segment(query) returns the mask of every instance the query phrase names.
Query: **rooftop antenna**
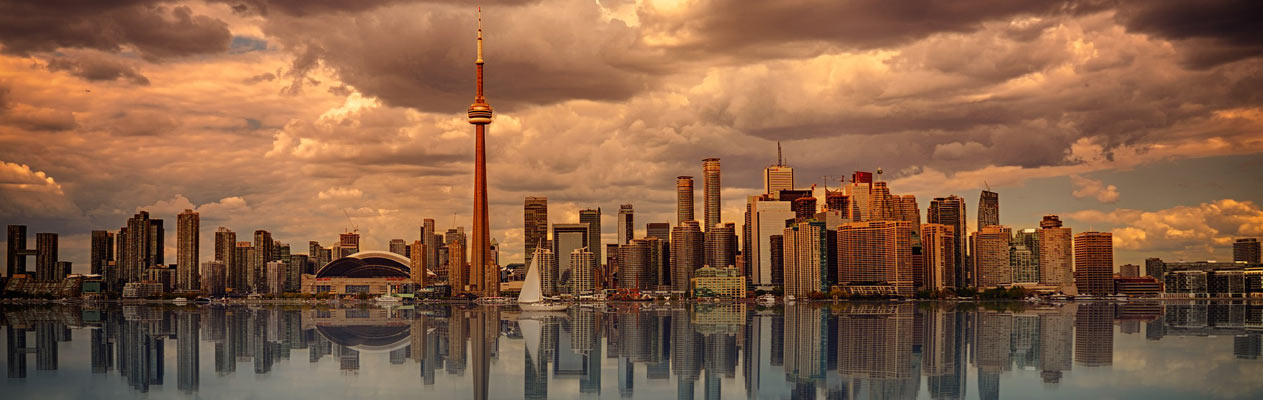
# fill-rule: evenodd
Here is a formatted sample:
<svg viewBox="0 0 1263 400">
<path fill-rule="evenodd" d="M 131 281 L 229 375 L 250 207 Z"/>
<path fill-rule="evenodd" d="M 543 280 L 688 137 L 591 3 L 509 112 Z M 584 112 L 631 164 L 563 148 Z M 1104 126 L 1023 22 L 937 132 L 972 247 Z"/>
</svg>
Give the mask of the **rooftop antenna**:
<svg viewBox="0 0 1263 400">
<path fill-rule="evenodd" d="M 986 189 L 986 191 L 990 192 L 991 190 L 991 188 L 988 183 L 984 180 L 984 185 Z"/>
<path fill-rule="evenodd" d="M 824 184 L 824 188 L 827 194 L 828 190 L 828 182 L 834 179 L 836 179 L 832 176 L 822 176 L 821 179 L 823 180 Z"/>
<path fill-rule="evenodd" d="M 777 141 L 778 157 L 777 162 L 777 166 L 784 166 L 782 154 L 781 144 L 779 140 Z"/>
<path fill-rule="evenodd" d="M 354 233 L 358 234 L 359 228 L 358 230 L 358 226 L 354 224 L 348 213 L 346 209 L 344 209 L 344 214 L 346 217 L 348 221 L 348 223 L 351 227 L 352 228 L 351 232 Z"/>
</svg>

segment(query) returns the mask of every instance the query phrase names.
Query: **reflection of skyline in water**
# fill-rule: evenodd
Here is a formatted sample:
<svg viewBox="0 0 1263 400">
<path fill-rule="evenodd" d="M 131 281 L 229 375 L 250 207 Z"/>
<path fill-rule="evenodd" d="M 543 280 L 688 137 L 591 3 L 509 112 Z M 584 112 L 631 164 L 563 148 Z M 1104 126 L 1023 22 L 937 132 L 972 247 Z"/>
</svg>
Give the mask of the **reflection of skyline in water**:
<svg viewBox="0 0 1263 400">
<path fill-rule="evenodd" d="M 337 374 L 355 380 L 364 357 L 388 360 L 387 368 L 416 368 L 415 381 L 398 383 L 427 388 L 469 386 L 473 398 L 634 398 L 650 393 L 675 398 L 776 398 L 887 399 L 926 397 L 935 399 L 1004 398 L 1018 394 L 1010 387 L 1016 374 L 1033 373 L 1043 385 L 1034 389 L 1055 393 L 1082 376 L 1113 367 L 1118 340 L 1154 343 L 1168 337 L 1231 337 L 1231 360 L 1256 363 L 1263 355 L 1263 304 L 1135 303 L 1085 303 L 1015 309 L 953 308 L 941 304 L 855 303 L 758 308 L 742 304 L 709 304 L 670 308 L 646 304 L 619 304 L 602 307 L 573 307 L 565 312 L 523 313 L 509 308 L 428 306 L 415 308 L 186 307 L 117 306 L 98 308 L 67 306 L 7 307 L 3 309 L 7 386 L 70 367 L 66 360 L 89 360 L 82 367 L 92 374 L 120 376 L 134 394 L 166 386 L 168 351 L 173 353 L 177 392 L 189 396 L 240 374 L 267 376 L 277 368 L 296 368 L 292 354 L 307 351 L 307 363 L 336 365 Z M 522 387 L 499 384 L 511 370 Z M 201 352 L 214 359 L 203 367 Z M 511 367 L 496 366 L 506 360 L 516 360 Z M 73 340 L 83 340 L 83 346 L 66 345 Z"/>
</svg>

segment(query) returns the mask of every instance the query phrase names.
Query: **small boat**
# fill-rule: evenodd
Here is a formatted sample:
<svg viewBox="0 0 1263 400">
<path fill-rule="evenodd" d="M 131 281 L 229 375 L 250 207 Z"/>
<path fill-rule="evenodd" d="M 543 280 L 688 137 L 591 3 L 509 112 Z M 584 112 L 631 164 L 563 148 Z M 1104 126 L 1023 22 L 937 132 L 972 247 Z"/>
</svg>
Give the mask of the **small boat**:
<svg viewBox="0 0 1263 400">
<path fill-rule="evenodd" d="M 511 304 L 511 299 L 503 297 L 480 297 L 474 300 L 475 304 L 497 305 Z"/>
<path fill-rule="evenodd" d="M 197 304 L 209 304 L 213 301 L 210 298 L 206 297 L 198 297 L 193 301 Z"/>
<path fill-rule="evenodd" d="M 173 303 L 179 305 L 187 304 L 190 301 L 186 298 L 182 297 L 178 297 L 170 301 Z"/>
<path fill-rule="evenodd" d="M 758 304 L 766 306 L 770 306 L 775 305 L 776 299 L 774 295 L 769 294 L 765 294 L 760 296 L 755 300 Z"/>
<path fill-rule="evenodd" d="M 532 260 L 525 280 L 517 300 L 519 308 L 525 311 L 560 311 L 568 308 L 570 304 L 548 302 L 542 295 L 542 291 L 540 275 L 538 268 L 539 255 L 537 254 Z"/>
<path fill-rule="evenodd" d="M 383 295 L 376 298 L 375 297 L 375 301 L 379 303 L 389 303 L 396 304 L 402 302 L 401 298 L 389 295 Z"/>
</svg>

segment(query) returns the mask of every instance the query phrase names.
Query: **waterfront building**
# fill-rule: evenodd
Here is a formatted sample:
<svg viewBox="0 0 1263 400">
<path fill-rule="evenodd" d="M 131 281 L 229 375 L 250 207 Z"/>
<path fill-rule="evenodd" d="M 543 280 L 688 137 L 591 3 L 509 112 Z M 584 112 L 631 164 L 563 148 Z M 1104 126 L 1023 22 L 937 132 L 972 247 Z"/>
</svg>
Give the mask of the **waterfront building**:
<svg viewBox="0 0 1263 400">
<path fill-rule="evenodd" d="M 59 242 L 57 233 L 36 233 L 36 280 L 42 282 L 60 282 L 65 276 L 67 272 L 58 266 L 59 256 L 58 248 Z"/>
<path fill-rule="evenodd" d="M 971 276 L 967 275 L 970 269 L 966 267 L 967 253 L 967 235 L 968 229 L 966 221 L 966 205 L 964 199 L 954 195 L 946 197 L 934 198 L 928 206 L 926 222 L 933 224 L 939 224 L 951 227 L 953 236 L 957 240 L 953 263 L 956 269 L 953 274 L 955 281 L 953 285 L 958 288 L 962 288 L 972 285 Z"/>
<path fill-rule="evenodd" d="M 314 274 L 304 274 L 302 278 L 302 293 L 310 294 L 353 295 L 360 293 L 367 293 L 374 296 L 384 294 L 389 290 L 396 293 L 400 292 L 412 279 L 411 260 L 393 252 L 373 251 L 365 251 L 335 260 L 322 267 Z"/>
<path fill-rule="evenodd" d="M 837 242 L 839 277 L 839 285 L 856 287 L 851 292 L 860 293 L 866 292 L 906 296 L 914 295 L 913 258 L 911 242 L 913 233 L 910 222 L 902 221 L 869 221 L 842 224 L 838 227 Z"/>
<path fill-rule="evenodd" d="M 198 268 L 200 249 L 200 215 L 188 208 L 177 216 L 177 285 L 178 290 L 195 291 L 201 289 L 200 278 Z"/>
<path fill-rule="evenodd" d="M 1060 287 L 1063 292 L 1075 290 L 1072 265 L 1073 261 L 1073 252 L 1072 233 L 1070 228 L 1062 226 L 1060 219 L 1055 215 L 1048 215 L 1043 217 L 1038 234 L 1040 269 L 1040 284 L 1043 285 Z"/>
<path fill-rule="evenodd" d="M 577 295 L 590 293 L 596 288 L 595 283 L 596 255 L 584 248 L 579 248 L 570 252 L 570 266 L 573 276 L 571 280 L 571 287 L 569 293 Z"/>
<path fill-rule="evenodd" d="M 792 224 L 782 230 L 783 245 L 784 295 L 791 295 L 804 298 L 814 292 L 823 292 L 828 290 L 827 281 L 828 253 L 827 233 L 823 222 L 815 221 L 805 221 Z"/>
<path fill-rule="evenodd" d="M 703 266 L 705 259 L 703 233 L 697 221 L 684 221 L 678 226 L 674 227 L 671 235 L 670 266 L 670 278 L 672 291 L 684 292 L 688 290 L 689 280 L 693 271 Z"/>
<path fill-rule="evenodd" d="M 741 299 L 746 297 L 746 280 L 735 267 L 715 268 L 707 266 L 695 270 L 690 285 L 690 293 L 695 297 L 708 297 Z"/>
<path fill-rule="evenodd" d="M 779 270 L 774 272 L 772 267 L 773 257 L 780 258 L 779 249 L 773 249 L 770 237 L 782 235 L 787 221 L 795 218 L 795 214 L 792 208 L 792 202 L 775 200 L 768 196 L 750 196 L 747 208 L 750 215 L 747 235 L 742 240 L 749 243 L 742 246 L 749 249 L 748 253 L 744 253 L 746 261 L 749 265 L 747 272 L 750 276 L 753 284 L 757 287 L 770 287 L 781 281 L 782 277 Z"/>
<path fill-rule="evenodd" d="M 1239 238 L 1234 241 L 1233 248 L 1233 262 L 1251 264 L 1260 264 L 1261 246 L 1258 238 Z"/>
<path fill-rule="evenodd" d="M 571 254 L 576 250 L 585 248 L 589 242 L 588 236 L 591 232 L 590 225 L 583 223 L 575 224 L 553 224 L 553 254 L 557 255 L 558 262 L 556 287 L 560 294 L 569 294 L 576 285 L 573 281 L 577 276 L 572 260 Z"/>
<path fill-rule="evenodd" d="M 1079 293 L 1101 296 L 1113 294 L 1113 284 L 1112 280 L 1113 268 L 1112 234 L 1107 232 L 1084 232 L 1074 236 L 1074 279 Z"/>
<path fill-rule="evenodd" d="M 923 288 L 934 291 L 947 289 L 955 287 L 955 253 L 958 249 L 952 226 L 936 224 L 922 224 L 921 229 L 921 235 L 923 266 L 923 272 L 925 276 L 922 280 Z"/>
<path fill-rule="evenodd" d="M 694 196 L 693 177 L 689 176 L 678 176 L 676 181 L 677 195 L 677 225 L 685 221 L 695 220 L 694 215 Z"/>
<path fill-rule="evenodd" d="M 706 238 L 705 243 L 706 259 L 704 264 L 717 268 L 724 268 L 737 265 L 735 259 L 737 251 L 736 247 L 737 243 L 737 238 L 735 230 L 735 224 L 731 223 L 724 223 L 711 229 L 705 233 Z"/>
<path fill-rule="evenodd" d="M 1010 248 L 1012 237 L 1010 228 L 993 224 L 985 226 L 971 236 L 974 251 L 972 259 L 974 263 L 974 273 L 977 278 L 977 287 L 981 289 L 1000 286 L 1006 286 L 1012 283 Z"/>
</svg>

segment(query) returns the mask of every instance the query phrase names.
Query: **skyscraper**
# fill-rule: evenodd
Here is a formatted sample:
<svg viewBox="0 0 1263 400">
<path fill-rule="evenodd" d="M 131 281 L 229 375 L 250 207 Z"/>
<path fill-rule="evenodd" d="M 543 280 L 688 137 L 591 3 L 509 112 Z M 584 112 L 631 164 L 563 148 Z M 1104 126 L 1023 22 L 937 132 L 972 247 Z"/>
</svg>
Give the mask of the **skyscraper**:
<svg viewBox="0 0 1263 400">
<path fill-rule="evenodd" d="M 595 209 L 585 209 L 579 211 L 579 222 L 588 224 L 589 228 L 589 232 L 586 245 L 589 251 L 593 253 L 598 261 L 604 260 L 602 251 L 603 247 L 601 237 L 602 228 L 601 227 L 601 211 L 599 207 Z"/>
<path fill-rule="evenodd" d="M 651 257 L 650 239 L 635 239 L 630 243 L 619 247 L 621 270 L 619 275 L 618 288 L 646 290 L 652 289 L 656 283 L 651 279 L 653 275 L 650 269 Z"/>
<path fill-rule="evenodd" d="M 428 250 L 422 240 L 416 240 L 411 244 L 410 259 L 410 276 L 414 284 L 418 287 L 424 287 L 429 283 L 426 279 L 427 259 Z"/>
<path fill-rule="evenodd" d="M 227 269 L 223 261 L 217 259 L 212 261 L 202 262 L 199 275 L 201 287 L 200 290 L 205 294 L 211 296 L 223 296 L 226 292 L 226 277 Z"/>
<path fill-rule="evenodd" d="M 1000 225 L 999 216 L 998 193 L 987 190 L 982 190 L 978 207 L 978 228 L 980 229 L 990 225 Z"/>
<path fill-rule="evenodd" d="M 957 268 L 954 274 L 955 281 L 954 286 L 958 288 L 969 286 L 973 284 L 971 276 L 967 276 L 968 268 L 966 268 L 967 241 L 966 204 L 962 198 L 953 195 L 945 198 L 941 197 L 932 200 L 927 211 L 926 223 L 946 225 L 953 228 L 953 237 L 957 238 L 957 248 L 953 265 Z"/>
<path fill-rule="evenodd" d="M 677 176 L 677 225 L 684 221 L 695 220 L 694 213 L 694 197 L 693 178 L 690 176 Z"/>
<path fill-rule="evenodd" d="M 440 263 L 438 255 L 438 250 L 440 246 L 440 237 L 435 230 L 435 220 L 427 218 L 423 220 L 420 233 L 420 239 L 425 246 L 425 265 L 431 269 L 436 268 Z"/>
<path fill-rule="evenodd" d="M 571 281 L 572 285 L 570 292 L 577 295 L 591 292 L 595 287 L 595 278 L 594 274 L 596 267 L 596 261 L 595 254 L 582 248 L 573 250 L 570 254 L 570 267 L 574 276 Z"/>
<path fill-rule="evenodd" d="M 766 166 L 763 172 L 763 178 L 764 194 L 776 198 L 779 194 L 781 190 L 794 190 L 794 177 L 793 168 L 784 164 L 781 154 L 781 147 L 779 141 L 777 144 L 777 164 Z"/>
<path fill-rule="evenodd" d="M 524 253 L 525 265 L 529 266 L 536 249 L 548 236 L 548 210 L 547 197 L 531 197 L 527 196 L 524 201 Z"/>
<path fill-rule="evenodd" d="M 624 204 L 620 206 L 617 218 L 617 245 L 623 245 L 628 244 L 634 237 L 634 212 L 632 204 Z"/>
<path fill-rule="evenodd" d="M 390 252 L 403 256 L 407 257 L 410 253 L 407 242 L 402 239 L 396 239 L 389 240 L 388 247 Z"/>
<path fill-rule="evenodd" d="M 577 275 L 570 255 L 577 249 L 583 249 L 589 244 L 588 236 L 591 231 L 588 224 L 579 223 L 577 224 L 553 224 L 553 254 L 557 256 L 557 275 L 556 288 L 561 293 L 572 293 L 571 289 L 576 286 L 573 281 Z"/>
<path fill-rule="evenodd" d="M 541 246 L 536 248 L 535 253 L 532 255 L 532 259 L 539 258 L 535 266 L 540 269 L 541 291 L 543 295 L 550 296 L 558 294 L 557 284 L 559 275 L 558 270 L 558 262 L 552 249 L 547 246 Z"/>
<path fill-rule="evenodd" d="M 1059 218 L 1055 215 L 1046 215 L 1042 219 L 1038 233 L 1040 269 L 1040 284 L 1058 286 L 1067 289 L 1073 289 L 1074 281 L 1072 265 L 1073 257 L 1072 233 L 1070 228 L 1063 227 Z"/>
<path fill-rule="evenodd" d="M 448 257 L 447 268 L 447 277 L 449 285 L 453 294 L 466 293 L 468 284 L 467 275 L 465 272 L 464 246 L 463 241 L 450 241 L 446 244 Z"/>
<path fill-rule="evenodd" d="M 705 265 L 717 268 L 725 268 L 731 266 L 735 266 L 737 240 L 735 228 L 735 224 L 731 223 L 725 223 L 715 227 L 705 233 L 706 239 L 704 244 L 706 253 Z"/>
<path fill-rule="evenodd" d="M 689 280 L 693 271 L 702 267 L 705 260 L 704 251 L 704 240 L 703 233 L 698 225 L 697 221 L 687 220 L 672 229 L 670 254 L 671 260 L 671 286 L 673 291 L 687 291 Z"/>
<path fill-rule="evenodd" d="M 140 280 L 145 270 L 154 266 L 150 248 L 153 242 L 150 238 L 151 232 L 150 228 L 151 224 L 148 212 L 140 211 L 127 221 L 125 238 L 119 238 L 124 244 L 124 252 L 118 256 L 122 259 L 120 268 L 122 283 L 136 282 Z"/>
<path fill-rule="evenodd" d="M 1145 271 L 1146 275 L 1162 280 L 1165 274 L 1165 262 L 1159 258 L 1147 258 L 1145 261 Z"/>
<path fill-rule="evenodd" d="M 114 235 L 108 231 L 100 230 L 95 230 L 91 232 L 91 247 L 90 272 L 93 274 L 103 274 L 105 269 L 109 262 L 114 260 Z"/>
<path fill-rule="evenodd" d="M 850 184 L 844 184 L 842 190 L 843 193 L 849 200 L 850 211 L 848 213 L 852 221 L 859 222 L 872 220 L 872 198 L 873 178 L 871 172 L 855 171 L 852 175 Z"/>
<path fill-rule="evenodd" d="M 235 288 L 236 275 L 240 271 L 234 271 L 233 267 L 236 263 L 236 253 L 233 251 L 236 246 L 236 233 L 225 227 L 219 226 L 214 235 L 214 259 L 223 263 L 225 273 L 224 278 L 224 282 L 225 288 Z"/>
<path fill-rule="evenodd" d="M 1234 241 L 1233 252 L 1234 262 L 1253 264 L 1260 264 L 1260 253 L 1261 247 L 1258 238 L 1239 238 Z"/>
<path fill-rule="evenodd" d="M 492 122 L 493 108 L 485 101 L 483 87 L 483 60 L 482 55 L 483 43 L 480 11 L 479 10 L 477 43 L 476 76 L 476 96 L 468 111 L 469 123 L 475 126 L 476 139 L 475 152 L 475 178 L 471 251 L 471 272 L 480 283 L 485 281 L 483 277 L 490 263 L 489 252 L 490 241 L 488 211 L 485 138 L 487 125 Z M 479 284 L 480 288 L 485 284 Z"/>
<path fill-rule="evenodd" d="M 28 254 L 26 240 L 27 242 L 27 227 L 24 225 L 7 225 L 6 260 L 6 276 L 11 277 L 16 274 L 27 274 L 26 263 Z"/>
<path fill-rule="evenodd" d="M 982 227 L 980 231 L 974 233 L 971 238 L 975 250 L 973 258 L 975 274 L 977 281 L 976 286 L 980 288 L 987 288 L 1012 284 L 1012 279 L 1010 263 L 1010 246 L 1012 237 L 1010 228 L 993 224 Z"/>
<path fill-rule="evenodd" d="M 233 292 L 239 294 L 251 292 L 253 287 L 252 280 L 255 275 L 249 272 L 253 263 L 254 250 L 251 242 L 247 241 L 239 241 L 233 249 L 233 263 L 227 265 L 228 271 L 226 283 Z"/>
<path fill-rule="evenodd" d="M 339 233 L 339 241 L 337 246 L 338 250 L 338 254 L 334 254 L 332 258 L 342 258 L 360 252 L 360 237 L 357 230 L 356 232 Z"/>
<path fill-rule="evenodd" d="M 266 291 L 267 285 L 267 263 L 272 260 L 275 248 L 275 243 L 269 231 L 264 230 L 255 230 L 254 237 L 253 254 L 246 272 L 248 276 L 247 283 L 252 291 L 256 293 L 262 293 Z"/>
<path fill-rule="evenodd" d="M 1074 274 L 1075 284 L 1080 294 L 1086 294 L 1100 296 L 1113 295 L 1113 267 L 1112 234 L 1108 232 L 1084 232 L 1074 236 Z"/>
<path fill-rule="evenodd" d="M 669 241 L 671 237 L 669 237 L 671 229 L 670 223 L 663 222 L 661 223 L 646 223 L 646 237 L 654 237 L 664 241 Z"/>
<path fill-rule="evenodd" d="M 923 265 L 924 276 L 922 280 L 923 288 L 932 291 L 936 291 L 955 287 L 955 253 L 958 249 L 952 227 L 940 224 L 923 224 L 921 228 L 922 256 L 924 260 Z"/>
<path fill-rule="evenodd" d="M 773 273 L 772 262 L 773 257 L 780 258 L 780 254 L 772 248 L 771 237 L 782 235 L 787 221 L 796 218 L 791 206 L 791 202 L 774 200 L 767 196 L 750 196 L 747 207 L 751 215 L 747 237 L 742 240 L 748 240 L 750 252 L 744 256 L 750 265 L 748 273 L 754 286 L 769 286 L 781 281 L 782 275 Z"/>
<path fill-rule="evenodd" d="M 708 158 L 703 160 L 704 194 L 704 231 L 709 231 L 722 221 L 721 216 L 721 191 L 720 168 L 720 160 L 717 158 Z"/>
<path fill-rule="evenodd" d="M 1014 233 L 1014 237 L 1010 247 L 1010 262 L 1013 272 L 1013 279 L 1015 283 L 1039 283 L 1039 241 L 1037 229 L 1027 228 Z"/>
<path fill-rule="evenodd" d="M 847 285 L 880 285 L 888 287 L 895 295 L 910 296 L 914 293 L 913 258 L 911 242 L 913 231 L 909 222 L 903 221 L 869 221 L 842 224 L 838 227 L 837 244 L 839 276 L 839 283 Z"/>
<path fill-rule="evenodd" d="M 177 289 L 182 290 L 195 291 L 200 289 L 199 273 L 198 269 L 200 242 L 200 214 L 187 209 L 177 216 Z"/>
<path fill-rule="evenodd" d="M 783 256 L 783 270 L 784 294 L 800 297 L 804 297 L 813 292 L 827 291 L 827 235 L 824 222 L 814 221 L 795 222 L 782 230 L 783 242 L 782 248 Z"/>
<path fill-rule="evenodd" d="M 57 265 L 59 256 L 58 247 L 58 235 L 55 233 L 36 233 L 36 280 L 45 282 L 60 281 L 65 277 L 65 271 L 61 270 Z"/>
</svg>

